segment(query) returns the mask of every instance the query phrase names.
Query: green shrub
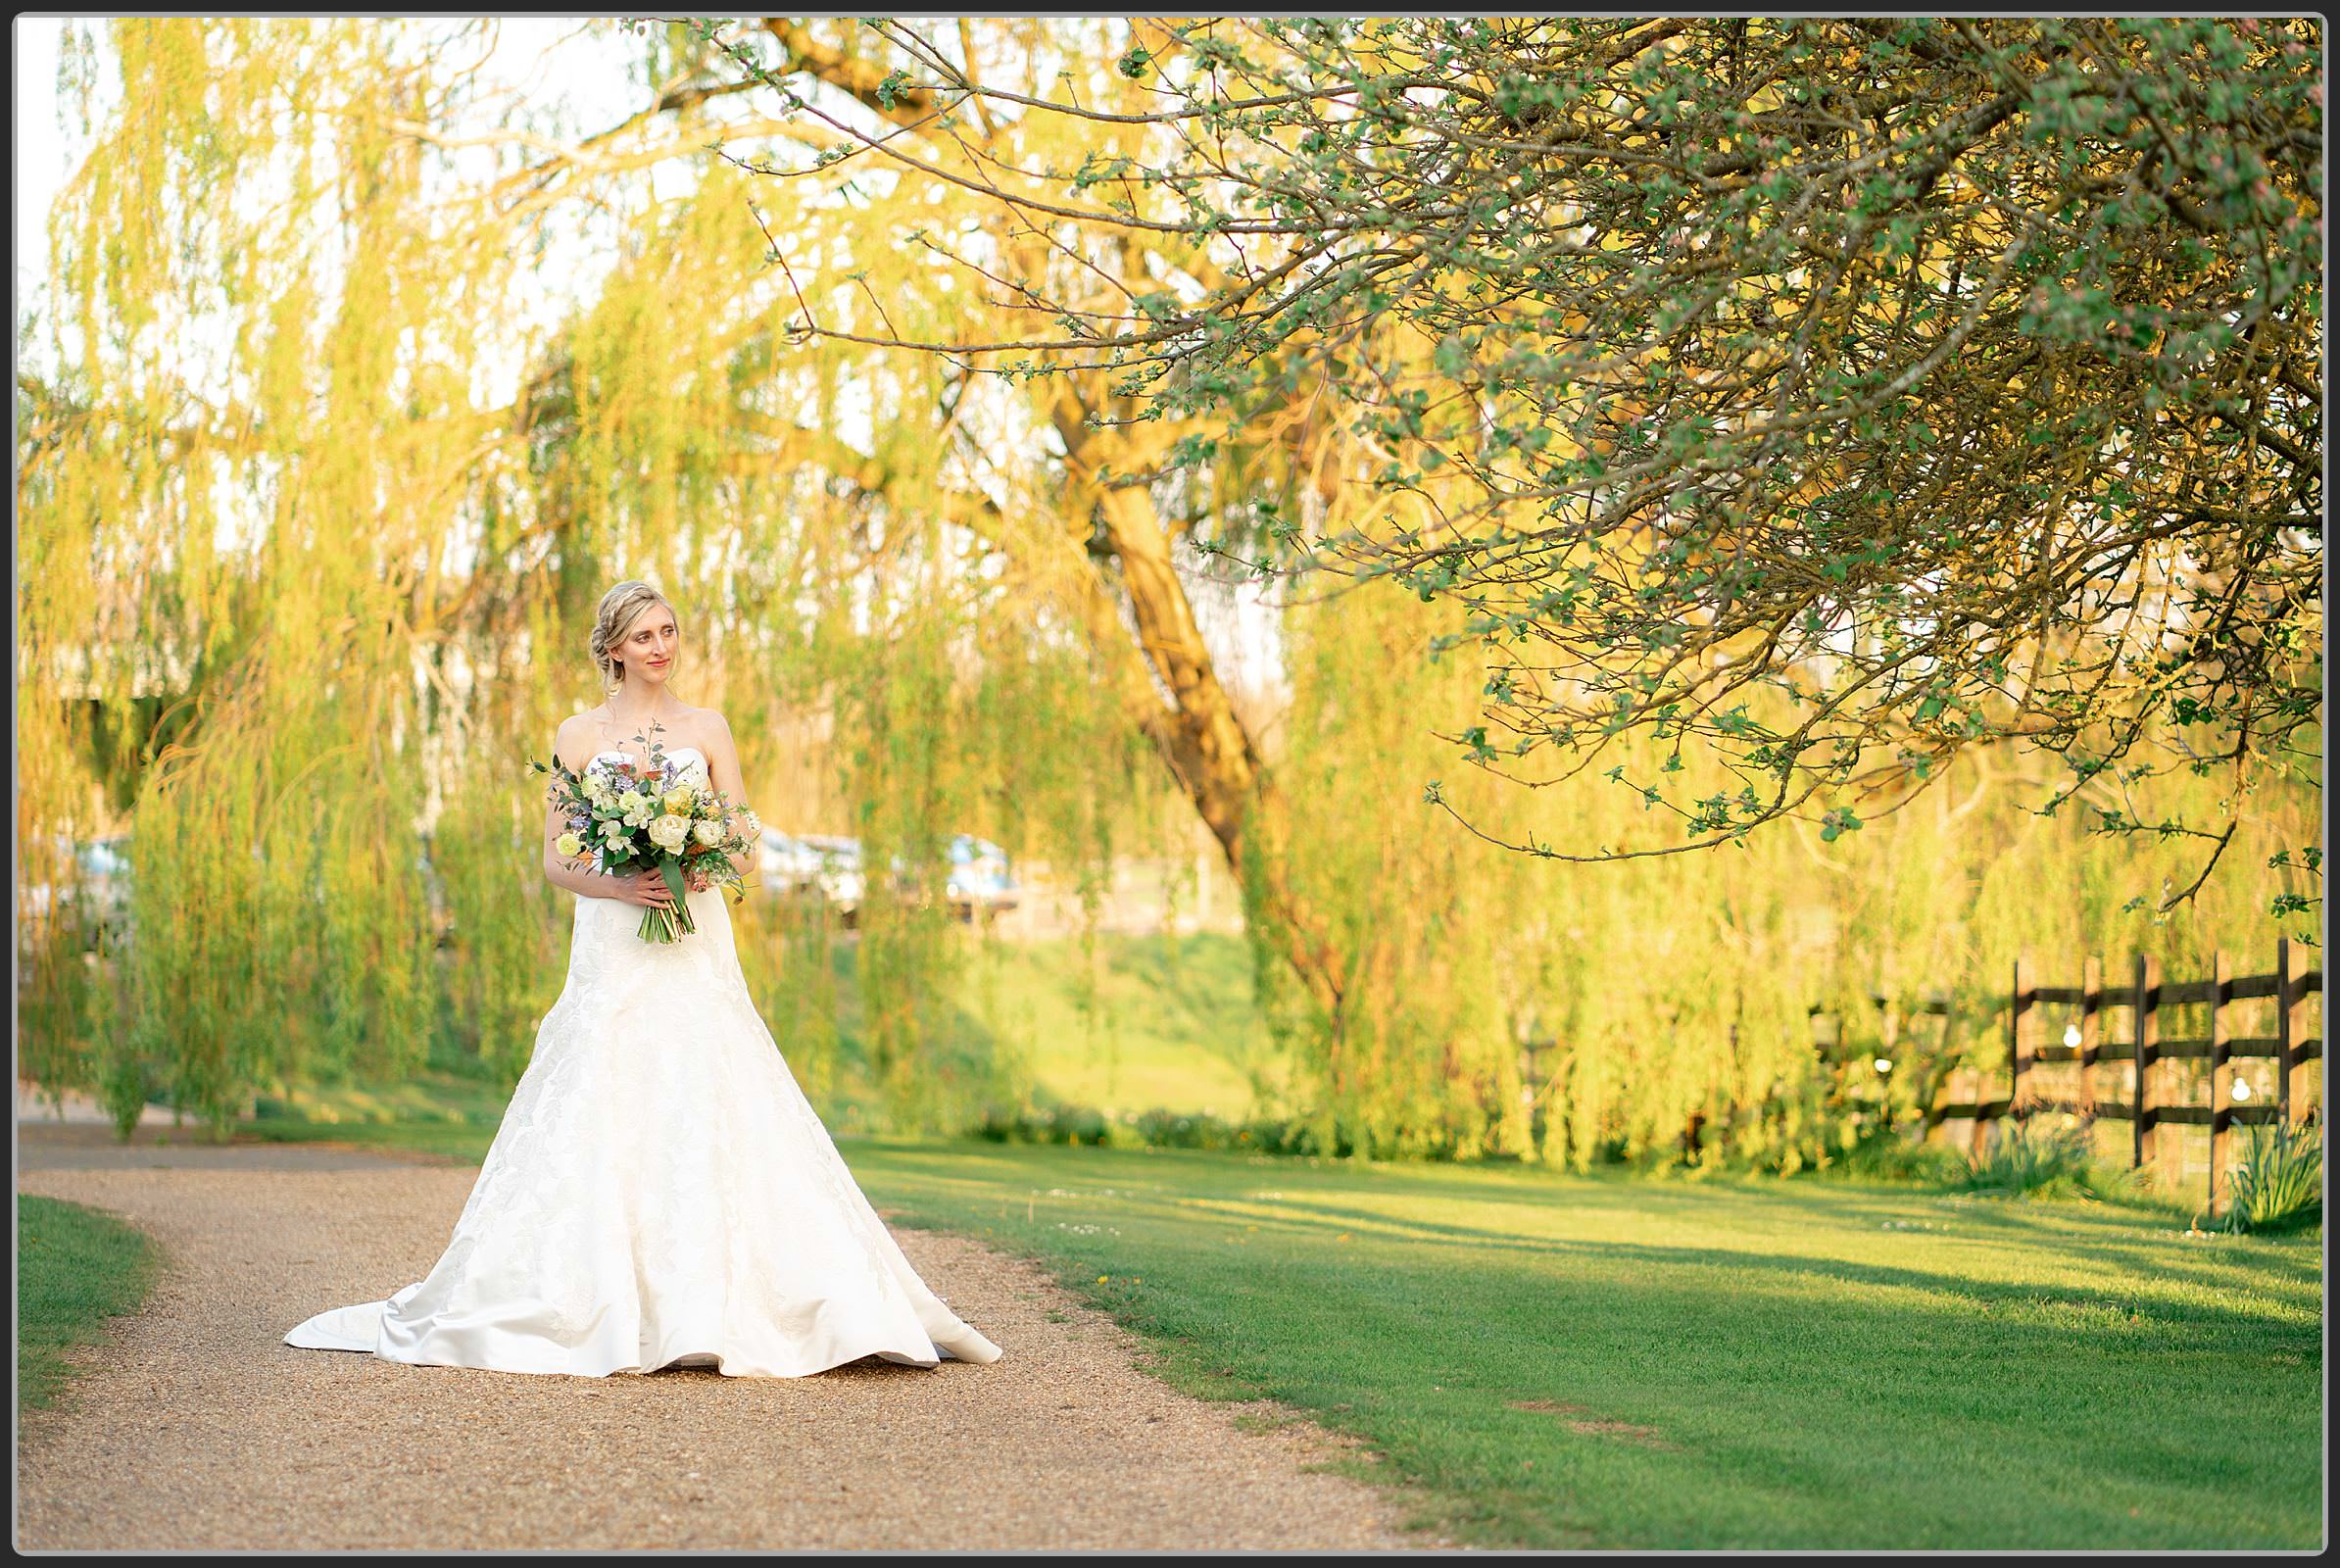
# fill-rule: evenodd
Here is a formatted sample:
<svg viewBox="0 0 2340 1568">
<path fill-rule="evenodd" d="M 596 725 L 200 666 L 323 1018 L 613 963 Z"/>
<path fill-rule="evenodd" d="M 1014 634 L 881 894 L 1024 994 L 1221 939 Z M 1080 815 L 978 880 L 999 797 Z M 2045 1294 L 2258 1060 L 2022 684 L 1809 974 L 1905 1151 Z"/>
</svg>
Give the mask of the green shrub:
<svg viewBox="0 0 2340 1568">
<path fill-rule="evenodd" d="M 1205 1113 L 1183 1113 L 1158 1108 L 1139 1114 L 1133 1125 L 1146 1146 L 1221 1151 L 1239 1146 L 1239 1129 L 1218 1117 Z"/>
<path fill-rule="evenodd" d="M 996 1143 L 1012 1144 L 1040 1144 L 1048 1142 L 1049 1121 L 1046 1114 L 1022 1106 L 995 1103 L 986 1106 L 976 1124 L 969 1129 L 970 1135 Z"/>
<path fill-rule="evenodd" d="M 1236 1148 L 1270 1153 L 1294 1154 L 1309 1152 L 1305 1125 L 1293 1118 L 1251 1118 L 1239 1128 L 1236 1135 Z"/>
<path fill-rule="evenodd" d="M 1295 1154 L 1326 1153 L 1316 1131 L 1298 1119 L 1256 1117 L 1238 1124 L 1204 1112 L 1176 1111 L 1162 1107 L 1112 1117 L 1095 1107 L 1067 1102 L 1036 1107 L 996 1103 L 988 1106 L 968 1134 L 996 1143 L 1146 1147 Z M 1347 1152 L 1346 1140 L 1335 1140 L 1339 1152 Z"/>
<path fill-rule="evenodd" d="M 2113 1171 L 2096 1159 L 2090 1124 L 2048 1128 L 2021 1121 L 1999 1124 L 1998 1136 L 1967 1156 L 1951 1185 L 1972 1193 L 2039 1198 L 2075 1197 L 2097 1199 L 2125 1195 L 2133 1188 L 2134 1173 Z"/>
<path fill-rule="evenodd" d="M 1968 1161 L 1953 1149 L 1925 1143 L 1922 1138 L 1901 1130 L 1879 1126 L 1870 1130 L 1832 1164 L 1841 1175 L 1877 1181 L 1949 1185 L 1960 1181 L 1968 1169 Z"/>
<path fill-rule="evenodd" d="M 1098 1147 L 1114 1140 L 1114 1128 L 1105 1113 L 1092 1106 L 1064 1103 L 1040 1107 L 994 1104 L 986 1106 L 979 1121 L 969 1130 L 973 1136 L 999 1143 L 1091 1145 Z"/>
<path fill-rule="evenodd" d="M 2248 1153 L 2232 1175 L 2227 1208 L 2216 1221 L 2216 1228 L 2238 1234 L 2279 1232 L 2321 1223 L 2322 1136 L 2319 1121 L 2312 1120 L 2289 1126 L 2260 1126 L 2251 1128 Z"/>
<path fill-rule="evenodd" d="M 1103 1111 L 1089 1105 L 1059 1104 L 1050 1113 L 1048 1142 L 1076 1145 L 1100 1146 L 1107 1142 L 1111 1124 Z"/>
</svg>

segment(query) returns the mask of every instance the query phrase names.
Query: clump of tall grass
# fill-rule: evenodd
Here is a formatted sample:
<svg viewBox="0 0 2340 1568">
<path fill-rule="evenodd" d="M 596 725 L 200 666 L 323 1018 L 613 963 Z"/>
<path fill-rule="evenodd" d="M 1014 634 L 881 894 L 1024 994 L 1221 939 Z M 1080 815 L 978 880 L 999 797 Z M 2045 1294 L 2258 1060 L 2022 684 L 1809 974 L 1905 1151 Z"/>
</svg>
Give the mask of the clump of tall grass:
<svg viewBox="0 0 2340 1568">
<path fill-rule="evenodd" d="M 2232 1174 L 2227 1206 L 2214 1227 L 2232 1233 L 2264 1233 L 2290 1230 L 2321 1222 L 2322 1132 L 2318 1119 L 2296 1124 L 2252 1127 L 2246 1158 Z"/>
<path fill-rule="evenodd" d="M 2096 1157 L 2089 1124 L 2044 1127 L 2034 1123 L 2015 1122 L 2003 1124 L 1998 1137 L 1969 1153 L 1949 1184 L 1965 1192 L 2005 1197 L 2104 1199 L 2129 1195 L 2134 1188 L 2134 1174 L 2109 1168 Z"/>
<path fill-rule="evenodd" d="M 1826 1168 L 1839 1175 L 1867 1181 L 1946 1185 L 1960 1179 L 1966 1163 L 1956 1151 L 1929 1143 L 1901 1129 L 1879 1126 L 1871 1129 Z"/>
</svg>

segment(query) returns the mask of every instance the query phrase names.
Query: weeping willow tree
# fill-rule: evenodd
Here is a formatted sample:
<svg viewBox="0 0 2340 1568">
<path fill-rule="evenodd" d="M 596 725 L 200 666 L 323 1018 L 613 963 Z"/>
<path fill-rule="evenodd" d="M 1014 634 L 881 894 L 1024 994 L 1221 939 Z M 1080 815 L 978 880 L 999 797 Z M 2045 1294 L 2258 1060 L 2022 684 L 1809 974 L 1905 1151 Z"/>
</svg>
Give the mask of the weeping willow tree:
<svg viewBox="0 0 2340 1568">
<path fill-rule="evenodd" d="M 1424 523 L 1399 534 L 1334 528 L 1327 553 L 1470 611 L 1468 633 L 1511 664 L 1465 742 L 1473 761 L 1588 766 L 1612 736 L 1643 726 L 1738 757 L 1751 788 L 1676 805 L 1700 846 L 1726 843 L 1807 808 L 1846 831 L 1859 820 L 1844 785 L 1924 784 L 1965 747 L 2010 739 L 2066 757 L 2079 786 L 2114 768 L 2132 779 L 2198 763 L 2197 750 L 2138 751 L 2157 718 L 2211 727 L 2239 779 L 2210 858 L 2229 841 L 2249 773 L 2281 764 L 2320 713 L 2321 86 L 2318 23 L 2180 19 L 1217 19 L 1133 24 L 1117 67 L 1137 85 L 1102 103 L 996 85 L 977 51 L 880 18 L 865 24 L 890 97 L 917 96 L 930 137 L 974 145 L 999 112 L 1091 127 L 1081 160 L 972 170 L 1010 231 L 1206 251 L 1211 262 L 1129 279 L 1118 295 L 1011 275 L 1033 326 L 1013 342 L 959 335 L 945 352 L 1118 371 L 1146 420 L 1224 412 L 1231 432 L 1295 379 L 1327 382 L 1375 459 L 1345 475 L 1367 498 L 1428 497 Z M 1761 687 L 1795 695 L 1804 716 L 1775 729 L 1739 699 Z M 935 172 L 887 134 L 854 149 L 880 164 Z M 1181 443 L 1169 467 L 1208 466 L 1215 429 Z M 1534 853 L 1586 858 L 1632 852 L 1541 845 Z"/>
<path fill-rule="evenodd" d="M 1467 655 L 1419 656 L 1450 620 L 1418 597 L 1357 589 L 1295 608 L 1291 617 L 1293 701 L 1278 764 L 1287 789 L 1312 806 L 1292 836 L 1295 879 L 1313 903 L 1338 913 L 1348 1027 L 1334 1034 L 1279 963 L 1259 968 L 1272 1024 L 1300 1071 L 1317 1148 L 1376 1153 L 1501 1154 L 1579 1166 L 1608 1157 L 1741 1163 L 1786 1172 L 1830 1161 L 1857 1133 L 1823 1042 L 1893 1058 L 1901 1094 L 1923 1100 L 1960 1068 L 2005 1083 L 2004 1002 L 2013 962 L 2027 953 L 2048 984 L 2076 984 L 2084 956 L 2103 956 L 2117 981 L 2133 953 L 2158 956 L 2171 976 L 2202 976 L 2222 945 L 2242 973 L 2266 970 L 2276 935 L 2313 932 L 2266 911 L 2290 884 L 2269 861 L 2319 835 L 2320 794 L 2310 782 L 2267 785 L 2223 863 L 2179 915 L 2158 907 L 2166 893 L 2198 875 L 2200 850 L 2186 837 L 2110 837 L 2071 813 L 2039 813 L 2028 802 L 2056 785 L 2052 760 L 1982 749 L 1962 756 L 1936 788 L 1829 840 L 1818 824 L 1793 824 L 1719 852 L 1558 869 L 1504 843 L 1559 832 L 1613 845 L 1646 832 L 1663 804 L 1586 779 L 1543 797 L 1481 769 L 1456 769 L 1446 735 L 1477 714 L 1492 671 Z M 1644 776 L 1663 773 L 1684 789 L 1735 787 L 1724 761 L 1644 734 L 1621 742 L 1617 766 Z M 2207 812 L 2225 803 L 2216 774 L 2164 780 L 2167 808 Z M 1487 834 L 1438 830 L 1422 792 L 1428 777 Z"/>
<path fill-rule="evenodd" d="M 483 69 L 499 25 L 126 18 L 108 27 L 125 112 L 81 93 L 93 145 L 50 221 L 56 274 L 39 371 L 21 375 L 22 844 L 128 824 L 135 842 L 135 919 L 106 986 L 64 920 L 26 923 L 46 1082 L 98 1082 L 125 1119 L 153 1093 L 219 1121 L 258 1086 L 454 1060 L 516 1074 L 564 956 L 563 907 L 536 872 L 538 805 L 518 762 L 596 699 L 583 631 L 606 581 L 647 575 L 674 598 L 687 639 L 684 695 L 729 713 L 753 791 L 863 839 L 869 890 L 852 989 L 837 980 L 830 928 L 783 901 L 735 910 L 757 1001 L 816 1100 L 864 1092 L 873 1122 L 947 1127 L 1003 1087 L 1004 1065 L 945 1028 L 961 976 L 933 890 L 950 834 L 975 830 L 1094 885 L 1114 855 L 1185 810 L 1236 869 L 1269 1005 L 1329 1147 L 1581 1159 L 1662 1145 L 1693 1110 L 1739 1108 L 1738 1148 L 1788 1165 L 1818 1147 L 1807 1009 L 1820 1003 L 1996 975 L 2016 944 L 2208 941 L 2107 904 L 2106 851 L 1981 789 L 1985 759 L 1948 769 L 1965 814 L 1887 813 L 1860 829 L 1564 874 L 1436 823 L 1422 784 L 1452 760 L 1424 731 L 1467 734 L 1500 673 L 1467 651 L 1425 661 L 1451 612 L 1377 584 L 1290 610 L 1293 708 L 1273 736 L 1243 718 L 1219 673 L 1192 587 L 1215 558 L 1299 556 L 1298 531 L 1425 532 L 1440 479 L 1377 492 L 1387 448 L 1347 423 L 1340 380 L 1301 372 L 1253 388 L 1234 421 L 1155 417 L 1110 368 L 1000 377 L 904 345 L 1027 335 L 1042 300 L 1144 316 L 1181 279 L 1226 280 L 1204 237 L 1004 220 L 997 192 L 1031 169 L 1090 169 L 1098 202 L 1130 205 L 1145 127 L 1016 114 L 1008 100 L 955 102 L 840 24 L 753 25 L 748 63 L 700 25 L 586 27 L 588 57 L 632 61 L 631 110 L 594 120 L 498 103 Z M 1122 22 L 1020 21 L 963 26 L 959 49 L 1028 97 L 1065 77 L 1107 115 L 1144 105 Z M 1477 771 L 1439 786 L 1497 837 L 1625 842 L 1652 808 L 1639 789 L 1502 789 Z M 1731 786 L 1715 756 L 1624 735 L 1621 767 L 1711 793 Z M 2236 860 L 2200 890 L 2200 928 L 2265 898 L 2261 865 Z M 1438 371 L 1438 341 L 1399 329 L 1387 347 L 1414 376 Z M 2314 795 L 2294 784 L 2256 816 L 2297 834 Z M 917 164 L 868 156 L 877 134 Z"/>
<path fill-rule="evenodd" d="M 1054 394 L 1069 467 L 1099 447 L 1124 453 L 1097 501 L 1097 547 L 1118 554 L 1142 612 L 1153 518 L 1182 514 L 1192 551 L 1298 579 L 1324 540 L 1458 618 L 1418 617 L 1410 644 L 1366 595 L 1293 617 L 1304 662 L 1292 758 L 1279 762 L 1201 701 L 1181 706 L 1199 748 L 1171 758 L 1237 864 L 1285 1039 L 1316 1072 L 1324 1141 L 1372 1149 L 1518 1149 L 1538 1124 L 1546 1155 L 1644 1142 L 1688 1104 L 1765 1097 L 1810 1075 L 1804 1010 L 1922 964 L 1989 970 L 2020 938 L 2175 946 L 2167 917 L 2191 901 L 2195 930 L 2253 907 L 2208 891 L 2227 850 L 2246 843 L 2256 927 L 2316 908 L 2318 736 L 2316 471 L 2315 63 L 2297 27 L 2251 41 L 2201 25 L 1352 22 L 1204 20 L 1109 25 L 1096 39 L 1119 77 L 1035 94 L 1028 38 L 874 20 L 816 38 L 787 23 L 703 30 L 798 119 L 851 138 L 818 162 L 915 196 L 916 225 L 822 270 L 776 244 L 806 339 L 923 352 Z M 1789 983 L 1757 910 L 1814 910 L 1806 850 L 1942 898 L 1846 926 L 1860 951 Z M 1014 329 L 933 331 L 835 305 L 834 286 L 902 241 L 947 258 Z M 2052 752 L 2073 778 L 2027 777 L 2048 817 L 2076 801 L 2081 829 L 2038 832 L 2004 793 L 1957 838 L 1870 829 L 1955 777 L 2004 777 Z M 1554 1119 L 1523 1118 L 1496 1020 L 1538 994 L 1571 1023 Z M 1584 863 L 1666 857 L 1667 869 L 1537 879 L 1392 814 L 1415 790 L 1491 848 Z M 2007 905 L 1973 844 L 2073 893 L 2091 927 Z M 1479 773 L 1552 793 L 1540 808 L 1454 783 L 1409 741 L 1431 716 Z M 1410 657 L 1472 650 L 1455 702 Z M 2154 105 L 2203 120 L 2216 134 L 2170 149 Z M 2136 878 L 2117 912 L 2098 896 L 2109 865 Z M 1750 1050 L 1716 1058 L 1728 1003 Z M 926 222 L 975 196 L 991 224 Z M 1598 757 L 1613 800 L 1568 787 Z M 1750 878 L 1682 856 L 1723 845 Z M 2162 852 L 2190 838 L 2198 858 L 2176 875 Z M 1766 858 L 1748 830 L 1794 823 Z M 1555 777 L 1506 766 L 1540 748 Z M 776 187 L 812 170 L 757 169 Z"/>
<path fill-rule="evenodd" d="M 21 380 L 21 841 L 88 836 L 125 805 L 137 874 L 127 947 L 92 971 L 61 921 L 26 924 L 27 966 L 82 1029 L 44 1042 L 44 1082 L 99 1085 L 125 1126 L 151 1095 L 221 1125 L 260 1088 L 454 1060 L 515 1076 L 564 959 L 563 906 L 537 873 L 539 804 L 521 769 L 566 714 L 599 701 L 584 638 L 599 591 L 616 576 L 651 577 L 675 601 L 689 643 L 685 696 L 730 715 L 754 795 L 812 796 L 871 856 L 859 997 L 880 1115 L 895 1126 L 946 1123 L 999 1088 L 996 1067 L 938 1035 L 952 978 L 936 887 L 950 836 L 974 831 L 1066 866 L 1113 850 L 1154 783 L 1131 771 L 1123 690 L 1098 674 L 1084 582 L 1065 572 L 1050 478 L 1000 451 L 988 487 L 936 459 L 968 389 L 930 364 L 781 341 L 743 175 L 707 146 L 803 136 L 698 92 L 680 29 L 586 28 L 593 59 L 632 54 L 639 112 L 581 132 L 554 109 L 503 109 L 483 69 L 501 26 L 278 19 L 118 19 L 97 36 L 69 28 L 68 73 L 90 147 L 49 218 L 55 276 Z M 753 984 L 811 1089 L 834 1091 L 840 1068 L 826 927 L 785 903 L 738 910 Z M 811 248 L 862 245 L 895 220 L 827 181 L 754 195 L 755 209 Z M 887 308 L 924 327 L 966 306 L 906 258 L 884 286 Z"/>
</svg>

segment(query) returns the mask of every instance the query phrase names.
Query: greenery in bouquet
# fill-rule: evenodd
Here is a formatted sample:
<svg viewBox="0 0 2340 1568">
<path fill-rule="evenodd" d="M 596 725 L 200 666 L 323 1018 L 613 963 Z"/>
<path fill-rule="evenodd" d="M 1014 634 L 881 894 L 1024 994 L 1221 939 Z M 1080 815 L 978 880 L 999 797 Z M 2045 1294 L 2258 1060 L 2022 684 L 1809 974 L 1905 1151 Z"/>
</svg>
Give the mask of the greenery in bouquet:
<svg viewBox="0 0 2340 1568">
<path fill-rule="evenodd" d="M 556 755 L 550 763 L 529 760 L 530 770 L 551 775 L 547 793 L 564 819 L 564 830 L 556 841 L 555 852 L 573 864 L 589 860 L 595 873 L 621 877 L 649 870 L 660 875 L 674 896 L 671 908 L 646 907 L 638 934 L 646 941 L 671 942 L 696 930 L 685 895 L 720 883 L 741 900 L 747 891 L 742 865 L 757 842 L 761 827 L 754 812 L 713 788 L 704 760 L 678 761 L 668 756 L 653 725 L 651 734 L 632 737 L 647 744 L 645 760 L 609 754 L 591 759 L 582 770 L 569 769 Z"/>
</svg>

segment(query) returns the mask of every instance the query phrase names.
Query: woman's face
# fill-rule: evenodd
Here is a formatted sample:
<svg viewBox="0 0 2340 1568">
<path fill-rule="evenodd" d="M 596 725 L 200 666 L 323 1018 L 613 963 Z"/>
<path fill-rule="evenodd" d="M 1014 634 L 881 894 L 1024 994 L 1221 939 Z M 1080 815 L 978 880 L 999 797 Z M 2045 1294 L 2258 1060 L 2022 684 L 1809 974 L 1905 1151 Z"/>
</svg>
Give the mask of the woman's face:
<svg viewBox="0 0 2340 1568">
<path fill-rule="evenodd" d="M 620 639 L 616 652 L 627 679 L 659 686 L 670 675 L 680 637 L 670 608 L 656 602 L 637 614 Z"/>
</svg>

